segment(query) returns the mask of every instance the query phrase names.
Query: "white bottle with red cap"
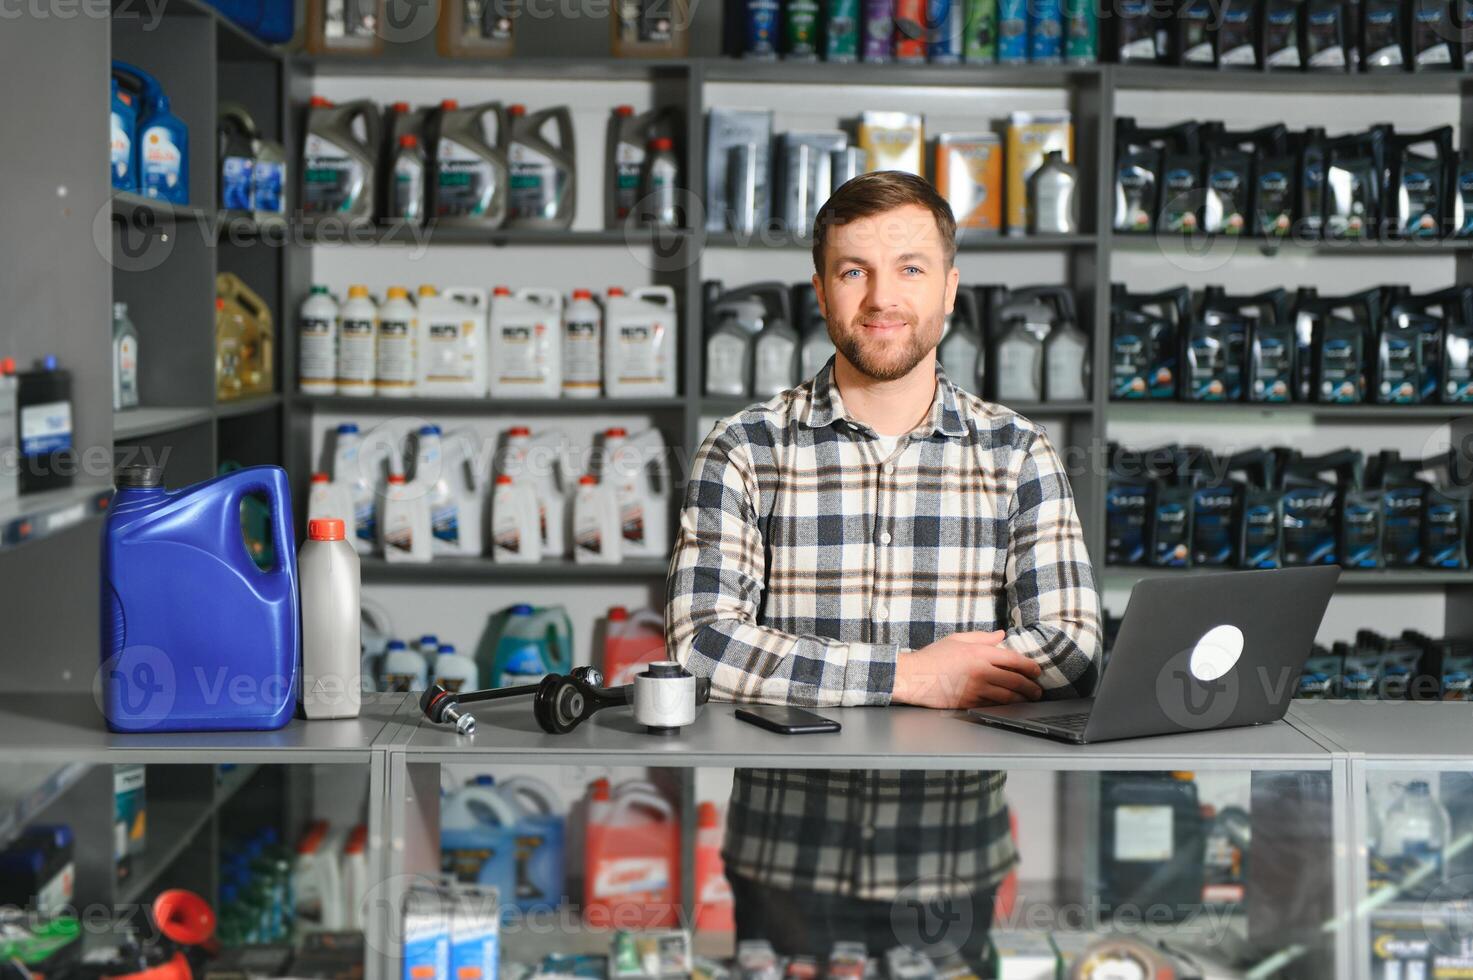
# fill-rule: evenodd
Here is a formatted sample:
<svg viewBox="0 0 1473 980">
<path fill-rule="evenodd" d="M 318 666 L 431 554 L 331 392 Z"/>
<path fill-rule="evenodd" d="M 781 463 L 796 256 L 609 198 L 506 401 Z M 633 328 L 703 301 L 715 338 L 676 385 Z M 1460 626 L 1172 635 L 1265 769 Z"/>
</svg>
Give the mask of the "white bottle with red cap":
<svg viewBox="0 0 1473 980">
<path fill-rule="evenodd" d="M 562 558 L 566 557 L 566 489 L 563 481 L 568 469 L 565 459 L 566 442 L 562 433 L 556 430 L 542 430 L 534 436 L 527 426 L 514 426 L 506 431 L 505 442 L 497 473 L 511 476 L 515 482 L 531 486 L 537 508 L 541 553 L 543 557 Z"/>
<path fill-rule="evenodd" d="M 614 564 L 622 560 L 622 533 L 619 507 L 612 486 L 600 484 L 597 477 L 587 473 L 580 478 L 574 501 L 572 539 L 575 563 Z"/>
<path fill-rule="evenodd" d="M 674 290 L 668 286 L 647 286 L 634 289 L 628 296 L 610 291 L 605 307 L 603 385 L 607 397 L 673 397 L 675 393 L 677 345 L 677 310 Z"/>
<path fill-rule="evenodd" d="M 18 496 L 18 475 L 20 467 L 9 463 L 18 453 L 18 382 L 14 358 L 7 357 L 0 361 L 0 500 L 12 499 Z"/>
<path fill-rule="evenodd" d="M 499 563 L 535 563 L 541 560 L 538 500 L 531 485 L 513 479 L 510 475 L 503 473 L 497 477 L 491 512 L 492 528 L 491 539 L 493 560 Z"/>
<path fill-rule="evenodd" d="M 354 507 L 348 486 L 332 482 L 329 474 L 322 472 L 312 474 L 307 516 L 309 522 L 320 519 L 336 518 L 344 521 L 346 526 L 354 526 Z"/>
<path fill-rule="evenodd" d="M 506 287 L 499 286 L 494 289 L 490 308 L 489 395 L 494 398 L 557 398 L 561 392 L 561 330 L 562 298 L 556 290 L 537 287 L 524 287 L 514 292 Z"/>
<path fill-rule="evenodd" d="M 594 398 L 602 394 L 603 312 L 588 289 L 575 289 L 563 317 L 562 350 L 562 395 L 568 398 Z"/>
<path fill-rule="evenodd" d="M 302 662 L 301 700 L 305 716 L 310 719 L 357 717 L 361 701 L 360 566 L 358 555 L 345 536 L 346 522 L 338 518 L 309 520 L 308 536 L 298 553 L 298 578 L 300 591 Z"/>
<path fill-rule="evenodd" d="M 611 485 L 619 507 L 622 527 L 622 553 L 627 558 L 663 558 L 668 556 L 668 532 L 669 508 L 664 455 L 666 451 L 663 437 L 658 430 L 650 429 L 631 437 L 625 428 L 615 427 L 605 430 L 599 471 L 602 483 Z"/>
<path fill-rule="evenodd" d="M 391 563 L 426 563 L 432 559 L 431 524 L 427 493 L 419 484 L 408 484 L 402 473 L 394 473 L 389 476 L 381 523 L 381 543 L 385 559 Z"/>
</svg>

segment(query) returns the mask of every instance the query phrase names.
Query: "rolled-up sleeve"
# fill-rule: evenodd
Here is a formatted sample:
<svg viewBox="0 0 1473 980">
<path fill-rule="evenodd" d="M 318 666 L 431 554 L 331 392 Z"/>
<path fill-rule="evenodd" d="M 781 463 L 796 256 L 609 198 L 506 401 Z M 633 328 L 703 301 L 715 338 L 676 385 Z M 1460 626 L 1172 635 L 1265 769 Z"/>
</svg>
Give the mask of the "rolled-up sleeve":
<svg viewBox="0 0 1473 980">
<path fill-rule="evenodd" d="M 1097 680 L 1103 629 L 1099 598 L 1067 474 L 1046 433 L 1035 432 L 1023 451 L 1010 510 L 1005 580 L 1008 615 L 1006 647 L 1029 657 L 1043 668 L 1039 681 L 1045 700 L 1090 696 Z"/>
<path fill-rule="evenodd" d="M 899 646 L 838 641 L 814 635 L 796 635 L 757 624 L 766 580 L 765 544 L 762 532 L 760 488 L 751 450 L 742 435 L 741 425 L 727 420 L 707 436 L 694 458 L 668 574 L 665 628 L 667 647 L 674 658 L 693 674 L 710 678 L 713 697 L 723 700 L 824 707 L 889 704 Z"/>
</svg>

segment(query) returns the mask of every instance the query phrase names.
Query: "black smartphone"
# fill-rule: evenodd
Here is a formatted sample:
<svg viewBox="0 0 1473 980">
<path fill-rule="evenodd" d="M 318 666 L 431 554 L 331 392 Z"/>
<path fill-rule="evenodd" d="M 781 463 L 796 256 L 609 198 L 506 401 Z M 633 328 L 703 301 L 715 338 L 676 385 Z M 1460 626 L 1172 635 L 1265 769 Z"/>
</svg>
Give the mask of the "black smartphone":
<svg viewBox="0 0 1473 980">
<path fill-rule="evenodd" d="M 736 709 L 735 714 L 738 719 L 781 734 L 801 734 L 838 732 L 842 726 L 837 722 L 801 708 L 786 706 L 755 705 Z"/>
</svg>

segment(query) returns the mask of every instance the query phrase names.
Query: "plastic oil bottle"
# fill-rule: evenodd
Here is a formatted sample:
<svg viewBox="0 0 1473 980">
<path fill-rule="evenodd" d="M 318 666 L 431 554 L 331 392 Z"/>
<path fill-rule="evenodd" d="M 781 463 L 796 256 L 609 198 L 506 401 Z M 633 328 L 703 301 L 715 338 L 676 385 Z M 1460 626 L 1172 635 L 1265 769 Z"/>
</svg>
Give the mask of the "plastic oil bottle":
<svg viewBox="0 0 1473 980">
<path fill-rule="evenodd" d="M 991 361 L 994 366 L 993 397 L 999 401 L 1042 401 L 1044 386 L 1044 341 L 1053 326 L 1054 316 L 1052 309 L 1037 297 L 1018 290 L 998 311 L 999 335 L 994 338 L 995 348 Z"/>
<path fill-rule="evenodd" d="M 661 228 L 679 228 L 683 223 L 678 189 L 679 173 L 679 162 L 670 137 L 662 136 L 651 140 L 640 187 L 644 221 Z"/>
<path fill-rule="evenodd" d="M 379 546 L 379 532 L 377 506 L 381 492 L 379 478 L 386 465 L 392 471 L 394 458 L 391 445 L 384 440 L 364 446 L 358 424 L 343 423 L 336 428 L 333 458 L 332 481 L 350 504 L 353 521 L 353 545 L 360 555 L 370 554 Z"/>
<path fill-rule="evenodd" d="M 600 467 L 601 481 L 612 485 L 619 504 L 623 534 L 622 549 L 625 557 L 662 558 L 668 554 L 668 502 L 666 490 L 653 478 L 652 469 L 665 450 L 663 437 L 658 430 L 649 429 L 631 438 L 622 426 L 605 430 Z"/>
<path fill-rule="evenodd" d="M 338 105 L 325 98 L 314 96 L 309 105 L 303 153 L 299 206 L 307 223 L 340 222 L 347 226 L 366 225 L 373 220 L 376 191 L 375 156 L 379 143 L 377 110 L 370 100 L 358 100 Z"/>
<path fill-rule="evenodd" d="M 812 378 L 835 353 L 835 348 L 828 334 L 827 324 L 818 302 L 817 294 L 811 282 L 793 285 L 791 303 L 795 319 L 795 325 L 801 337 L 800 374 L 803 379 Z"/>
<path fill-rule="evenodd" d="M 527 426 L 513 426 L 507 430 L 497 474 L 510 476 L 515 482 L 530 487 L 536 508 L 538 536 L 543 556 L 562 558 L 566 551 L 565 523 L 565 492 L 562 481 L 565 468 L 562 457 L 566 443 L 562 434 L 555 430 L 545 430 L 534 436 Z"/>
<path fill-rule="evenodd" d="M 431 186 L 432 214 L 437 223 L 475 227 L 501 227 L 508 215 L 509 190 L 507 152 L 508 129 L 504 112 L 500 102 L 489 102 L 463 108 L 454 100 L 444 100 L 429 122 L 435 137 Z M 487 116 L 495 120 L 495 136 L 488 141 L 484 127 Z"/>
<path fill-rule="evenodd" d="M 127 303 L 115 302 L 113 308 L 112 348 L 113 352 L 113 407 L 114 411 L 135 408 L 139 405 L 138 368 L 139 344 L 137 330 L 128 315 Z"/>
<path fill-rule="evenodd" d="M 442 293 L 427 284 L 418 288 L 419 354 L 418 393 L 423 396 L 483 397 L 487 389 L 488 350 L 487 303 L 486 291 L 475 287 L 447 287 Z"/>
<path fill-rule="evenodd" d="M 395 286 L 388 289 L 385 303 L 379 310 L 376 348 L 375 393 L 383 397 L 409 397 L 414 395 L 418 376 L 417 353 L 418 324 L 416 310 L 409 300 L 405 287 Z"/>
<path fill-rule="evenodd" d="M 303 302 L 298 315 L 298 340 L 299 386 L 302 393 L 324 395 L 336 393 L 338 382 L 338 355 L 339 311 L 338 304 L 325 285 L 314 284 L 307 299 Z"/>
<path fill-rule="evenodd" d="M 426 182 L 426 161 L 418 135 L 411 133 L 406 133 L 400 136 L 391 161 L 388 217 L 410 224 L 422 224 L 425 219 Z"/>
<path fill-rule="evenodd" d="M 618 105 L 613 108 L 607 131 L 605 189 L 605 229 L 618 229 L 633 216 L 641 195 L 641 179 L 645 169 L 646 152 L 658 121 L 666 112 L 661 108 L 637 114 L 631 105 Z"/>
<path fill-rule="evenodd" d="M 635 289 L 627 295 L 609 296 L 604 335 L 604 355 L 603 374 L 606 393 L 610 398 L 674 397 L 677 372 L 677 317 L 675 292 L 670 286 L 647 286 Z"/>
<path fill-rule="evenodd" d="M 571 301 L 564 310 L 562 328 L 562 395 L 568 398 L 593 398 L 601 395 L 603 384 L 603 313 L 588 289 L 574 289 Z"/>
<path fill-rule="evenodd" d="M 503 473 L 496 478 L 491 508 L 492 529 L 491 533 L 492 559 L 499 563 L 535 563 L 541 561 L 538 502 L 531 484 L 517 482 L 510 475 Z"/>
<path fill-rule="evenodd" d="M 385 559 L 392 563 L 426 563 L 432 559 L 432 534 L 428 502 L 420 488 L 408 485 L 403 474 L 393 473 L 388 478 L 388 487 L 382 517 L 382 546 Z"/>
<path fill-rule="evenodd" d="M 571 112 L 566 106 L 555 107 L 528 114 L 522 104 L 509 105 L 510 139 L 507 154 L 511 182 L 507 216 L 507 226 L 520 228 L 565 229 L 570 227 L 576 210 L 576 157 Z M 549 125 L 554 131 L 554 141 L 548 138 Z"/>
<path fill-rule="evenodd" d="M 1089 353 L 1090 347 L 1088 335 L 1079 328 L 1075 314 L 1072 294 L 1061 288 L 1046 287 L 1045 297 L 1055 309 L 1055 321 L 1044 341 L 1044 399 L 1049 402 L 1086 401 L 1090 399 L 1091 366 Z"/>
<path fill-rule="evenodd" d="M 787 293 L 780 288 L 775 292 L 763 292 L 769 299 L 768 311 L 765 321 L 753 341 L 751 394 L 756 397 L 767 398 L 793 387 L 798 383 L 800 337 L 791 325 L 787 310 Z"/>
<path fill-rule="evenodd" d="M 337 351 L 337 393 L 352 395 L 374 395 L 377 361 L 378 310 L 365 285 L 351 285 L 341 310 Z"/>
<path fill-rule="evenodd" d="M 474 444 L 467 432 L 455 432 L 442 436 L 439 426 L 428 424 L 420 428 L 416 436 L 416 458 L 413 480 L 426 499 L 430 512 L 432 553 L 436 556 L 479 556 L 482 552 L 481 515 L 481 485 L 476 471 Z"/>
<path fill-rule="evenodd" d="M 598 478 L 591 474 L 584 474 L 579 479 L 573 507 L 572 545 L 575 563 L 616 564 L 622 560 L 622 524 L 617 498 L 611 487 L 599 483 Z"/>
<path fill-rule="evenodd" d="M 506 287 L 496 287 L 491 301 L 490 374 L 490 396 L 496 398 L 540 397 L 555 398 L 561 393 L 560 355 L 561 295 L 555 290 L 525 286 L 514 293 Z"/>
<path fill-rule="evenodd" d="M 302 706 L 307 719 L 357 717 L 360 705 L 360 576 L 358 555 L 345 538 L 345 522 L 337 518 L 309 520 L 307 541 L 302 545 L 298 557 L 302 620 Z"/>
<path fill-rule="evenodd" d="M 113 189 L 136 193 L 138 189 L 137 172 L 134 162 L 137 107 L 132 93 L 120 90 L 116 76 L 110 78 L 110 136 L 109 140 L 111 185 Z"/>
<path fill-rule="evenodd" d="M 189 136 L 186 124 L 171 111 L 169 99 L 155 78 L 132 64 L 113 60 L 113 71 L 135 81 L 139 91 L 137 134 L 135 149 L 139 192 L 147 197 L 179 205 L 188 205 L 190 196 L 189 177 Z"/>
<path fill-rule="evenodd" d="M 981 390 L 981 366 L 983 355 L 983 343 L 975 293 L 964 287 L 958 289 L 952 313 L 947 319 L 945 332 L 938 346 L 937 355 L 943 370 L 952 382 L 965 390 L 975 393 Z"/>
</svg>

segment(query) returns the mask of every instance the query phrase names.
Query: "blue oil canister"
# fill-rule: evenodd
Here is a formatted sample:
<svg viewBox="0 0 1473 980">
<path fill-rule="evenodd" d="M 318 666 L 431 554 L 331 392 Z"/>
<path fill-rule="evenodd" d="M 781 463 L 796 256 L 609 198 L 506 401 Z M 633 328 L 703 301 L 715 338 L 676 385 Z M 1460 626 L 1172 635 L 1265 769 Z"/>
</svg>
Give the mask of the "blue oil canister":
<svg viewBox="0 0 1473 980">
<path fill-rule="evenodd" d="M 297 700 L 300 627 L 291 497 L 286 472 L 278 467 L 249 467 L 182 490 L 165 490 L 158 467 L 130 466 L 118 470 L 117 489 L 104 526 L 102 554 L 102 684 L 104 716 L 112 731 L 133 732 L 279 729 L 291 718 Z M 269 569 L 259 568 L 247 548 L 241 530 L 241 503 L 254 493 L 265 498 L 270 508 L 276 563 Z"/>
</svg>

